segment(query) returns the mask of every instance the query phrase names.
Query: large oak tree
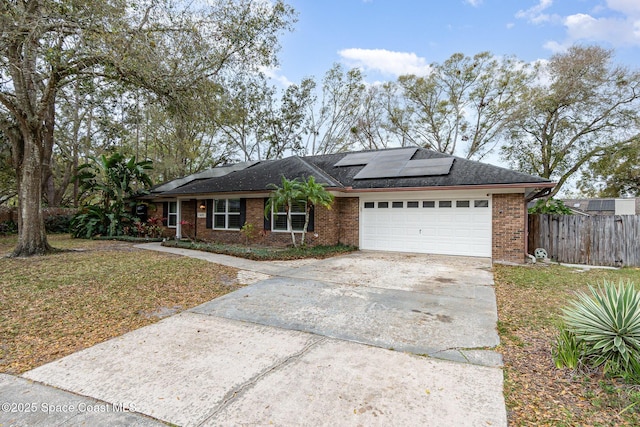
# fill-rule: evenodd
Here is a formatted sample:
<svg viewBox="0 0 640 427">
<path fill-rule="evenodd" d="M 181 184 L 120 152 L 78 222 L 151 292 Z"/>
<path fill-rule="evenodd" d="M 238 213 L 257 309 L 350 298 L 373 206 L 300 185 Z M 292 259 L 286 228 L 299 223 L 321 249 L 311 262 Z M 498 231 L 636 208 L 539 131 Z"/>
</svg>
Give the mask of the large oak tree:
<svg viewBox="0 0 640 427">
<path fill-rule="evenodd" d="M 398 77 L 398 84 L 402 91 L 401 104 L 390 111 L 390 131 L 402 136 L 403 141 L 451 155 L 462 150 L 467 158 L 480 159 L 494 148 L 500 135 L 519 103 L 529 81 L 526 64 L 512 57 L 497 58 L 487 51 L 469 57 L 457 52 L 441 64 L 431 64 L 431 72 L 426 76 L 406 75 Z"/>
<path fill-rule="evenodd" d="M 596 46 L 572 46 L 567 52 L 555 55 L 537 68 L 537 83 L 530 86 L 523 102 L 509 124 L 508 140 L 502 149 L 503 156 L 521 171 L 559 181 L 550 196 L 555 195 L 567 181 L 590 162 L 598 158 L 628 147 L 640 140 L 640 72 L 615 65 L 613 61 L 613 51 Z"/>
<path fill-rule="evenodd" d="M 164 0 L 4 0 L 0 5 L 0 130 L 10 142 L 16 175 L 19 210 L 19 240 L 13 254 L 19 256 L 42 254 L 51 250 L 46 237 L 42 214 L 43 175 L 52 156 L 56 99 L 61 88 L 79 79 L 90 78 L 114 80 L 136 87 L 143 87 L 156 93 L 159 101 L 178 109 L 185 105 L 181 101 L 198 92 L 200 87 L 211 84 L 222 71 L 229 67 L 255 68 L 274 64 L 278 36 L 282 30 L 288 29 L 293 19 L 293 10 L 281 1 L 249 0 L 187 2 Z"/>
</svg>

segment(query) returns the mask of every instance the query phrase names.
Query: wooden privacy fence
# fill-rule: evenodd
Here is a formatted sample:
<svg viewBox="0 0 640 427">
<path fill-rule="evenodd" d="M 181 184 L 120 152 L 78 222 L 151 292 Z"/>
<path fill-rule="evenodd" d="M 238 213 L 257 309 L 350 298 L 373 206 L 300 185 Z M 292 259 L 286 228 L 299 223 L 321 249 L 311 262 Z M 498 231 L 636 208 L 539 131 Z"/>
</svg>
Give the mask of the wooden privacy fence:
<svg viewBox="0 0 640 427">
<path fill-rule="evenodd" d="M 640 215 L 623 215 L 619 216 L 607 215 L 584 216 L 572 215 L 529 215 L 529 226 L 528 245 L 530 254 L 537 248 L 543 248 L 547 251 L 549 258 L 559 262 L 591 265 L 614 266 L 640 266 Z"/>
</svg>

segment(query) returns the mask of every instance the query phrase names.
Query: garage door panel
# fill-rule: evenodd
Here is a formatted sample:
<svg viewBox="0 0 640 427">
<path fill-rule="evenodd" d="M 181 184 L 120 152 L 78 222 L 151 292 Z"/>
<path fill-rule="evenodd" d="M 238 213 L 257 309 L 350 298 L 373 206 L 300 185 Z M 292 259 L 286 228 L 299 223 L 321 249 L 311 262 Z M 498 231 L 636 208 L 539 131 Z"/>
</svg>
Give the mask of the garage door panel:
<svg viewBox="0 0 640 427">
<path fill-rule="evenodd" d="M 394 208 L 391 200 L 379 200 L 387 203 L 388 208 L 378 208 L 379 204 L 377 200 L 374 208 L 362 208 L 361 225 L 362 223 L 361 247 L 365 249 L 416 252 L 455 255 L 481 256 L 486 257 L 491 256 L 491 214 L 490 201 L 476 205 L 473 199 L 465 199 L 459 202 L 455 199 L 448 199 L 444 201 L 418 201 L 418 208 L 409 208 L 407 200 L 403 201 L 402 208 Z"/>
</svg>

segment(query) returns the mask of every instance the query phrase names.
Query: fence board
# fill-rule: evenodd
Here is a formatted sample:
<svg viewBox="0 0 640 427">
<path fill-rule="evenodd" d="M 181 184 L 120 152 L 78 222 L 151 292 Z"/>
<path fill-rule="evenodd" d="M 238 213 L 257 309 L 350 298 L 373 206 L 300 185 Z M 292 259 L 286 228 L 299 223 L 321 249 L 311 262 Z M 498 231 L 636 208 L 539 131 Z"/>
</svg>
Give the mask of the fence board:
<svg viewBox="0 0 640 427">
<path fill-rule="evenodd" d="M 559 262 L 592 265 L 617 266 L 640 266 L 640 215 L 607 216 L 603 215 L 588 216 L 566 215 L 529 215 L 529 250 L 532 254 L 536 248 L 545 248 L 550 258 Z"/>
</svg>

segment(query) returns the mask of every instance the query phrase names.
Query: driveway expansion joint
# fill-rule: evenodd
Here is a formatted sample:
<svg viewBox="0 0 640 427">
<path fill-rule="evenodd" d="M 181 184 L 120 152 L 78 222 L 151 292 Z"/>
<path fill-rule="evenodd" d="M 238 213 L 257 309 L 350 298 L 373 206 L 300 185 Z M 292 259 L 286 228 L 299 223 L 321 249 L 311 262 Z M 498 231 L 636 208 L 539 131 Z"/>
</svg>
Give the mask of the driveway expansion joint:
<svg viewBox="0 0 640 427">
<path fill-rule="evenodd" d="M 319 336 L 311 335 L 310 342 L 299 351 L 268 367 L 243 383 L 231 389 L 223 398 L 219 406 L 197 425 L 200 426 L 205 425 L 230 405 L 235 400 L 240 397 L 264 378 L 298 360 L 315 347 L 329 340 L 329 338 Z"/>
</svg>

